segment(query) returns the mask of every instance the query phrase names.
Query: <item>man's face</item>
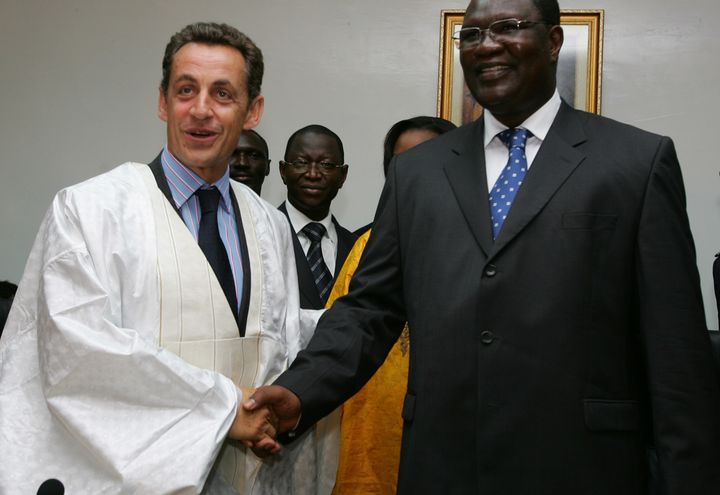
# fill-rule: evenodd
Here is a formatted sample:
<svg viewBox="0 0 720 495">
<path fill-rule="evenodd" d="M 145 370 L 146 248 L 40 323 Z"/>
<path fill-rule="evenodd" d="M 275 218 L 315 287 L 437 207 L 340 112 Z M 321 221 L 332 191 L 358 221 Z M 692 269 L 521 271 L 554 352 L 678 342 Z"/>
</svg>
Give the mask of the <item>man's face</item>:
<svg viewBox="0 0 720 495">
<path fill-rule="evenodd" d="M 264 179 L 269 173 L 269 167 L 268 152 L 267 148 L 263 142 L 257 135 L 252 132 L 246 132 L 241 134 L 238 142 L 233 152 L 230 163 L 230 177 L 245 184 L 252 189 L 259 195 Z"/>
<path fill-rule="evenodd" d="M 259 122 L 263 107 L 263 99 L 260 95 L 252 102 L 248 102 L 247 82 L 244 58 L 239 51 L 229 46 L 188 43 L 177 52 L 171 67 L 167 95 L 160 89 L 158 114 L 167 124 L 168 150 L 182 163 L 208 182 L 214 182 L 222 176 L 229 162 L 232 153 L 243 129 L 254 127 Z"/>
<path fill-rule="evenodd" d="M 320 220 L 328 215 L 330 204 L 345 181 L 348 169 L 347 165 L 326 170 L 319 166 L 322 161 L 337 164 L 342 164 L 338 143 L 334 138 L 325 134 L 307 132 L 296 137 L 288 151 L 285 161 L 290 162 L 300 159 L 311 163 L 305 172 L 298 171 L 289 163 L 281 163 L 279 168 L 282 179 L 288 189 L 288 199 L 293 206 L 313 220 Z"/>
<path fill-rule="evenodd" d="M 476 100 L 502 122 L 511 127 L 518 125 L 538 109 L 551 97 L 555 87 L 555 69 L 563 37 L 561 28 L 544 25 L 535 25 L 517 32 L 510 41 L 500 42 L 493 40 L 486 32 L 483 40 L 477 46 L 460 51 L 460 59 L 467 85 Z M 487 28 L 492 22 L 511 18 L 538 22 L 543 20 L 532 0 L 473 0 L 468 7 L 464 20 L 463 27 Z"/>
</svg>

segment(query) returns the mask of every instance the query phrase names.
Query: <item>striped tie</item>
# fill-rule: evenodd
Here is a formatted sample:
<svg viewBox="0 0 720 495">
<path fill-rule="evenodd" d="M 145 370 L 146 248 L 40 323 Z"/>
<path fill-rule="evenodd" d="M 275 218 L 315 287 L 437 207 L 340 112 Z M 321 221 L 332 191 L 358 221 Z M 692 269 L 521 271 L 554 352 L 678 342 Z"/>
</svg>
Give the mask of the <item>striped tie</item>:
<svg viewBox="0 0 720 495">
<path fill-rule="evenodd" d="M 321 300 L 325 305 L 332 285 L 332 277 L 328 268 L 325 263 L 322 255 L 321 240 L 326 231 L 325 227 L 321 223 L 313 222 L 306 225 L 302 230 L 311 243 L 307 253 L 307 259 Z"/>
</svg>

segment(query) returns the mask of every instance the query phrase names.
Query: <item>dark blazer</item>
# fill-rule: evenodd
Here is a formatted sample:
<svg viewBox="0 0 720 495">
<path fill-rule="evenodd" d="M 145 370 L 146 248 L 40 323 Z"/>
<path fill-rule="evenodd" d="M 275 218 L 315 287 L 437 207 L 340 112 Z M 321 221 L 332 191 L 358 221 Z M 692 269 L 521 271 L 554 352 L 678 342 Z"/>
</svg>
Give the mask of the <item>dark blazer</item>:
<svg viewBox="0 0 720 495">
<path fill-rule="evenodd" d="M 647 491 L 647 449 L 655 447 L 669 495 L 720 494 L 720 385 L 715 377 L 681 175 L 672 141 L 608 119 L 574 110 L 564 103 L 527 174 L 498 239 L 492 242 L 481 120 L 401 153 L 392 164 L 376 215 L 374 229 L 347 295 L 324 314 L 308 347 L 276 382 L 296 392 L 303 405 L 301 429 L 339 405 L 366 382 L 396 341 L 407 318 L 411 332 L 409 381 L 403 411 L 404 426 L 398 493 L 404 494 L 601 495 L 639 495 Z"/>
<path fill-rule="evenodd" d="M 293 244 L 298 277 L 300 296 L 300 306 L 304 309 L 324 309 L 325 306 L 321 299 L 304 252 L 291 223 L 291 229 L 293 236 Z M 338 242 L 334 274 L 336 278 L 356 240 L 358 236 L 341 226 L 333 216 L 332 221 L 335 226 L 338 238 Z M 277 208 L 289 218 L 285 202 L 284 202 Z"/>
<path fill-rule="evenodd" d="M 720 253 L 717 253 L 713 265 L 714 294 L 715 292 L 716 303 L 718 312 L 718 316 L 720 319 Z"/>
</svg>

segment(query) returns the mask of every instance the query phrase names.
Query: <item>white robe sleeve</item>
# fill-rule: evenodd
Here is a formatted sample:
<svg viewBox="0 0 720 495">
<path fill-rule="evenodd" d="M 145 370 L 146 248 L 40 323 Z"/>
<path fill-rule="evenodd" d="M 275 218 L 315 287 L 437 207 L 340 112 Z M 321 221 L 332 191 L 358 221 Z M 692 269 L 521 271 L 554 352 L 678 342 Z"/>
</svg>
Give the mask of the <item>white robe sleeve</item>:
<svg viewBox="0 0 720 495">
<path fill-rule="evenodd" d="M 67 445 L 48 445 L 48 459 L 43 459 L 41 444 L 28 446 L 36 459 L 21 459 L 32 464 L 26 469 L 40 480 L 61 475 L 69 493 L 99 493 L 101 487 L 115 486 L 119 491 L 111 490 L 106 493 L 199 493 L 234 418 L 238 401 L 238 390 L 229 379 L 217 373 L 192 366 L 158 345 L 158 329 L 147 323 L 147 314 L 153 314 L 152 305 L 159 304 L 157 291 L 143 286 L 152 283 L 152 269 L 145 270 L 142 253 L 137 254 L 131 249 L 143 250 L 143 219 L 138 220 L 138 239 L 121 238 L 134 230 L 113 231 L 113 212 L 78 215 L 78 208 L 88 205 L 74 201 L 70 194 L 62 193 L 55 199 L 33 249 L 42 251 L 33 257 L 41 266 L 28 266 L 28 270 L 36 270 L 37 306 L 17 309 L 36 330 L 38 373 L 40 396 L 32 398 L 35 407 L 47 406 L 49 424 L 38 429 L 62 431 L 47 438 L 64 438 Z M 130 328 L 122 324 L 128 321 L 145 321 L 145 328 Z M 24 437 L 26 442 L 34 441 L 32 432 Z M 35 352 L 29 347 L 19 352 Z M 140 318 L 134 312 L 146 313 Z M 13 333 L 28 333 L 21 329 Z"/>
</svg>

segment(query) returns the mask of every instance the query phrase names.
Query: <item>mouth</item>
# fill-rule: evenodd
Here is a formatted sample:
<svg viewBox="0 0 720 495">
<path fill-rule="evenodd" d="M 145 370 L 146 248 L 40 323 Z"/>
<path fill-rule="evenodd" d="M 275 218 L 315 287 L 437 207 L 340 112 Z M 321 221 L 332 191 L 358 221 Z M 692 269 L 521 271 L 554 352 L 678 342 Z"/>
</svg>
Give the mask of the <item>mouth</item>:
<svg viewBox="0 0 720 495">
<path fill-rule="evenodd" d="M 231 173 L 231 177 L 236 180 L 243 182 L 250 180 L 254 177 L 253 176 L 249 174 L 243 173 Z"/>
<path fill-rule="evenodd" d="M 476 73 L 481 80 L 485 81 L 489 81 L 501 78 L 505 76 L 511 70 L 510 66 L 502 64 L 484 64 L 479 66 Z"/>
<path fill-rule="evenodd" d="M 318 186 L 301 186 L 301 190 L 306 194 L 311 195 L 320 195 L 324 193 L 324 189 Z"/>
<path fill-rule="evenodd" d="M 183 131 L 188 140 L 200 144 L 212 144 L 219 135 L 219 133 L 215 131 L 210 129 L 198 128 L 190 128 Z"/>
</svg>

